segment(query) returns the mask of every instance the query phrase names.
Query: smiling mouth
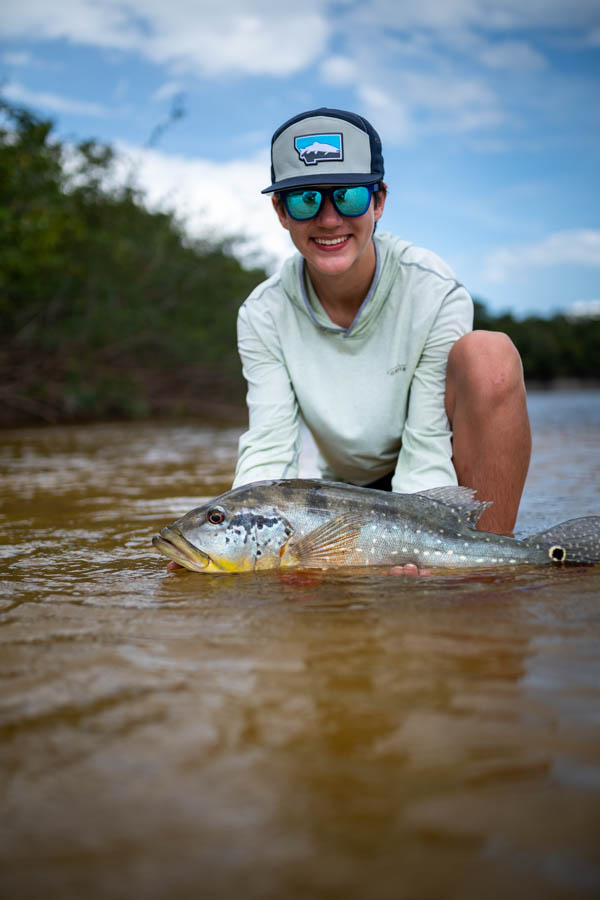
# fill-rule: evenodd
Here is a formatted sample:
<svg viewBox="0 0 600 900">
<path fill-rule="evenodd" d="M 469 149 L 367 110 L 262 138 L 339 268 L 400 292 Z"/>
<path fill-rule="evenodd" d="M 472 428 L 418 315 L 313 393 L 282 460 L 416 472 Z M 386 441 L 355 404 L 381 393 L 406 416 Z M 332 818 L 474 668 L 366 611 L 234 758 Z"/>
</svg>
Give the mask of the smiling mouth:
<svg viewBox="0 0 600 900">
<path fill-rule="evenodd" d="M 191 544 L 183 535 L 167 526 L 157 535 L 152 539 L 153 546 L 158 552 L 182 566 L 193 571 L 204 571 L 209 565 L 211 561 L 209 556 Z"/>
<path fill-rule="evenodd" d="M 330 238 L 318 237 L 313 238 L 313 241 L 318 245 L 324 247 L 334 247 L 341 244 L 346 242 L 350 237 L 350 235 L 344 235 L 342 236 L 334 237 Z"/>
</svg>

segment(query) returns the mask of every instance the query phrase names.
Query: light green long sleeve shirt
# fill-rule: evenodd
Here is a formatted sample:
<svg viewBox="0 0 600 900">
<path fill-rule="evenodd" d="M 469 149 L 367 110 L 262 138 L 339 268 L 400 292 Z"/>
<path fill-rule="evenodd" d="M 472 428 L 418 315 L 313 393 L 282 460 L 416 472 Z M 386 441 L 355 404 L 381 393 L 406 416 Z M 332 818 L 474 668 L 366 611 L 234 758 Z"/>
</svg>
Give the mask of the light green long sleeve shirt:
<svg viewBox="0 0 600 900">
<path fill-rule="evenodd" d="M 374 235 L 377 266 L 371 289 L 349 329 L 335 325 L 323 309 L 304 270 L 304 261 L 299 254 L 288 259 L 280 272 L 258 286 L 240 308 L 238 319 L 238 347 L 248 388 L 249 429 L 241 436 L 234 487 L 257 480 L 297 476 L 300 446 L 299 421 L 300 414 L 312 433 L 319 452 L 319 468 L 323 478 L 365 485 L 393 471 L 392 490 L 410 492 L 458 482 L 452 462 L 451 433 L 445 410 L 445 377 L 448 354 L 455 341 L 472 328 L 473 307 L 470 296 L 447 265 L 434 254 L 388 234 Z"/>
</svg>

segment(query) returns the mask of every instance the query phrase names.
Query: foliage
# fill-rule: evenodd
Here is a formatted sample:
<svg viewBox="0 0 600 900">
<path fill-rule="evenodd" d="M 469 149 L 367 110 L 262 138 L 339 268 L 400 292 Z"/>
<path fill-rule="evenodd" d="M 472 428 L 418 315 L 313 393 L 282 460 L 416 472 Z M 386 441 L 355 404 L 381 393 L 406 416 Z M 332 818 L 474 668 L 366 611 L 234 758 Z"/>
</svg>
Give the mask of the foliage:
<svg viewBox="0 0 600 900">
<path fill-rule="evenodd" d="M 217 400 L 241 401 L 241 381 L 235 345 L 235 320 L 239 304 L 265 275 L 262 270 L 246 271 L 222 243 L 192 240 L 172 213 L 149 211 L 140 193 L 130 185 L 110 186 L 116 158 L 110 147 L 90 140 L 68 149 L 53 136 L 53 123 L 36 118 L 31 112 L 0 101 L 4 125 L 0 129 L 0 317 L 2 378 L 0 395 L 5 404 L 4 419 L 35 417 L 49 420 L 144 414 L 158 411 L 195 412 Z"/>
</svg>

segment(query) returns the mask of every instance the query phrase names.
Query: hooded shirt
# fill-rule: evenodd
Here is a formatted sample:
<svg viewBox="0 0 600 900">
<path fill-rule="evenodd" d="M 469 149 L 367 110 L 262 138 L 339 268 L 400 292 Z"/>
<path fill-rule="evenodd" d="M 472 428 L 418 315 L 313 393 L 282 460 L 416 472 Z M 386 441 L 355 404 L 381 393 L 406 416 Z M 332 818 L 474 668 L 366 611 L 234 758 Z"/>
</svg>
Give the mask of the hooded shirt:
<svg viewBox="0 0 600 900">
<path fill-rule="evenodd" d="M 372 285 L 351 325 L 347 329 L 334 324 L 323 308 L 313 288 L 302 257 L 297 254 L 286 261 L 280 272 L 259 285 L 240 308 L 238 319 L 238 347 L 248 388 L 249 429 L 241 436 L 234 487 L 256 480 L 297 477 L 300 449 L 300 416 L 312 434 L 319 452 L 318 465 L 322 478 L 364 485 L 393 472 L 392 489 L 401 493 L 458 483 L 452 461 L 451 431 L 445 410 L 445 379 L 448 354 L 455 341 L 472 329 L 473 305 L 469 294 L 445 262 L 431 252 L 388 234 L 374 235 L 377 265 Z"/>
</svg>

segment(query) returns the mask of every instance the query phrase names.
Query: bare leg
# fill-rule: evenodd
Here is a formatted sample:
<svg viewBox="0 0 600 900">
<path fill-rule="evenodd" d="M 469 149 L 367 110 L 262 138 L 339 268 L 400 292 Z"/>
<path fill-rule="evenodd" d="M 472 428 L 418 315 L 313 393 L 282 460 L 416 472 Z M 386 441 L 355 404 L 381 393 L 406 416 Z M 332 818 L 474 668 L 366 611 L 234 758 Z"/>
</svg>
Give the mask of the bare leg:
<svg viewBox="0 0 600 900">
<path fill-rule="evenodd" d="M 493 500 L 493 506 L 484 513 L 478 527 L 484 530 L 505 534 L 513 531 L 529 465 L 531 450 L 531 436 L 521 362 L 518 352 L 507 336 L 498 332 L 476 331 L 463 336 L 452 348 L 448 361 L 446 385 L 446 409 L 453 431 L 453 462 L 460 484 L 477 489 L 479 500 Z"/>
</svg>

